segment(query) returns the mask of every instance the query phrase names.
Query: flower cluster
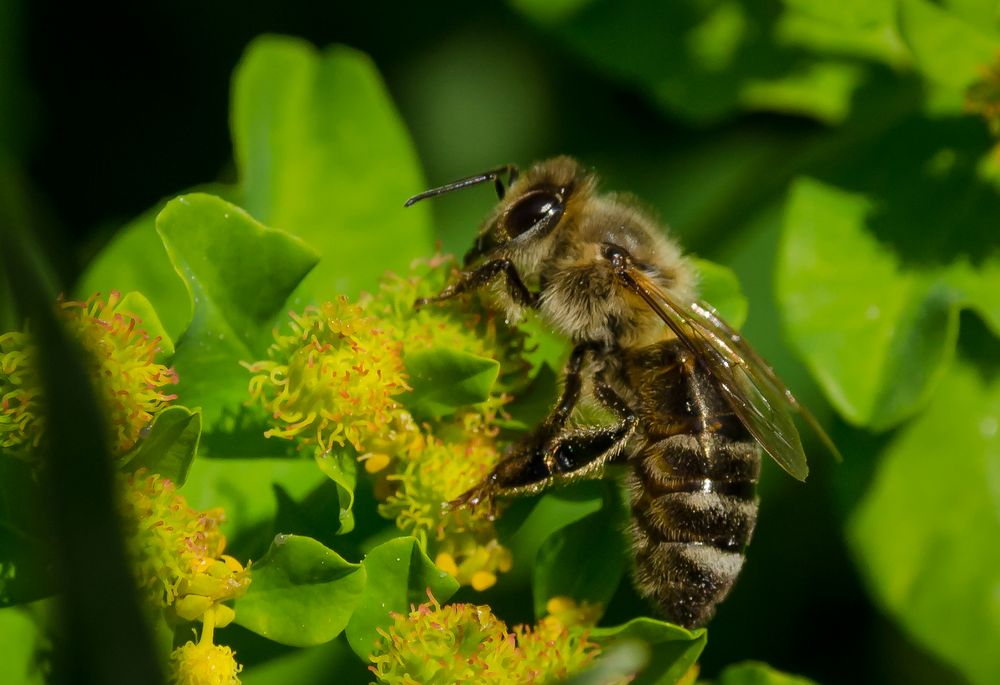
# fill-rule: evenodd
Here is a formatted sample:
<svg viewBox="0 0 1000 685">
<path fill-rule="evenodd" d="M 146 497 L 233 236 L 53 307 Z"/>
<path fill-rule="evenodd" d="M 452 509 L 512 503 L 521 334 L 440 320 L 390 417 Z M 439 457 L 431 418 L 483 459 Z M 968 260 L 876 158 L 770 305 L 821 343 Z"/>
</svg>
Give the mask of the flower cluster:
<svg viewBox="0 0 1000 685">
<path fill-rule="evenodd" d="M 382 281 L 378 292 L 371 300 L 369 308 L 382 318 L 393 322 L 392 333 L 405 344 L 407 352 L 417 352 L 435 348 L 459 349 L 477 356 L 496 359 L 501 365 L 500 377 L 489 400 L 476 408 L 490 420 L 502 404 L 527 383 L 530 366 L 524 356 L 526 337 L 518 328 L 500 323 L 496 314 L 477 293 L 470 294 L 460 302 L 430 303 L 418 309 L 413 306 L 416 299 L 432 297 L 441 291 L 458 270 L 457 264 L 452 256 L 439 255 L 429 260 L 419 260 L 414 263 L 410 274 L 404 277 L 388 273 Z"/>
<path fill-rule="evenodd" d="M 222 510 L 217 508 L 201 512 L 190 507 L 171 481 L 141 470 L 125 477 L 121 507 L 127 542 L 138 584 L 153 606 L 170 609 L 179 617 L 186 620 L 199 620 L 212 610 L 216 625 L 223 626 L 232 620 L 232 609 L 221 603 L 242 596 L 251 580 L 240 563 L 224 553 L 226 541 L 219 528 L 223 518 Z"/>
<path fill-rule="evenodd" d="M 399 471 L 386 477 L 395 487 L 379 508 L 383 516 L 394 519 L 401 531 L 414 535 L 433 556 L 438 567 L 456 578 L 461 583 L 483 591 L 496 583 L 497 573 L 509 570 L 511 565 L 511 553 L 499 543 L 488 510 L 466 508 L 444 508 L 442 504 L 452 501 L 483 480 L 499 458 L 492 440 L 473 436 L 465 442 L 444 442 L 430 437 L 422 450 L 402 454 Z"/>
<path fill-rule="evenodd" d="M 454 273 L 454 261 L 438 257 L 415 265 L 409 277 L 386 276 L 378 292 L 353 305 L 344 298 L 292 315 L 290 334 L 275 333 L 268 360 L 244 364 L 252 373 L 250 395 L 273 419 L 266 435 L 297 440 L 300 445 L 327 451 L 338 445 L 352 448 L 374 481 L 382 515 L 395 521 L 401 531 L 415 535 L 440 568 L 456 577 L 461 583 L 482 590 L 494 585 L 498 574 L 510 569 L 510 553 L 497 540 L 496 532 L 487 512 L 447 508 L 443 506 L 480 482 L 498 461 L 496 420 L 509 396 L 527 381 L 529 364 L 523 359 L 525 337 L 515 329 L 500 325 L 476 295 L 459 303 L 431 304 L 415 310 L 414 301 L 437 293 Z M 441 419 L 418 422 L 405 408 L 407 385 L 403 354 L 455 349 L 500 362 L 502 374 L 482 403 L 461 407 Z"/>
<path fill-rule="evenodd" d="M 131 314 L 118 310 L 121 294 L 114 292 L 104 301 L 97 293 L 84 302 L 66 301 L 59 303 L 67 331 L 80 342 L 88 354 L 89 371 L 102 408 L 109 423 L 114 453 L 120 455 L 132 448 L 154 415 L 177 396 L 163 391 L 165 386 L 177 383 L 177 373 L 154 360 L 160 349 L 160 338 L 150 336 L 141 326 L 141 321 Z M 28 450 L 38 445 L 44 430 L 40 379 L 37 368 L 37 350 L 28 331 L 0 334 L 0 446 Z"/>
<path fill-rule="evenodd" d="M 202 633 L 198 642 L 189 641 L 172 652 L 170 659 L 171 681 L 177 685 L 239 685 L 240 681 L 238 675 L 242 670 L 242 665 L 237 662 L 233 650 L 227 646 L 214 644 L 214 630 L 217 619 L 212 611 L 204 616 Z"/>
<path fill-rule="evenodd" d="M 254 375 L 250 382 L 250 394 L 270 412 L 275 425 L 265 435 L 291 439 L 296 438 L 304 445 L 314 445 L 324 451 L 349 442 L 359 452 L 368 441 L 381 437 L 399 406 L 393 397 L 407 390 L 399 342 L 387 334 L 381 323 L 344 298 L 316 307 L 308 307 L 303 314 L 291 314 L 291 332 L 284 335 L 275 330 L 275 342 L 268 351 L 270 359 L 245 365 Z"/>
<path fill-rule="evenodd" d="M 565 678 L 586 668 L 601 651 L 599 645 L 589 640 L 586 626 L 566 626 L 556 621 L 534 627 L 516 626 L 512 631 L 485 606 L 467 604 L 441 605 L 431 596 L 430 601 L 413 608 L 407 615 L 394 614 L 389 629 L 379 631 L 381 636 L 370 668 L 379 682 L 388 685 L 420 683 L 438 684 L 464 682 L 504 685 L 538 683 Z"/>
</svg>

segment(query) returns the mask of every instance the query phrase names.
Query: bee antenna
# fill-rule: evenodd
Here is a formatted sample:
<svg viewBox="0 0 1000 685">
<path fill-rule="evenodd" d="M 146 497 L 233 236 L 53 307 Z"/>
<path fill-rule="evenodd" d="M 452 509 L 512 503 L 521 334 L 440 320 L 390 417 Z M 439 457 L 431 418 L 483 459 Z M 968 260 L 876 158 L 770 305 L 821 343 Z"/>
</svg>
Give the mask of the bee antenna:
<svg viewBox="0 0 1000 685">
<path fill-rule="evenodd" d="M 483 183 L 493 181 L 499 200 L 505 196 L 506 190 L 516 179 L 518 174 L 518 167 L 513 164 L 507 164 L 497 168 L 458 180 L 448 184 L 422 192 L 410 198 L 404 203 L 404 207 L 408 207 L 422 200 Z M 507 174 L 507 182 L 505 186 L 501 177 Z"/>
</svg>

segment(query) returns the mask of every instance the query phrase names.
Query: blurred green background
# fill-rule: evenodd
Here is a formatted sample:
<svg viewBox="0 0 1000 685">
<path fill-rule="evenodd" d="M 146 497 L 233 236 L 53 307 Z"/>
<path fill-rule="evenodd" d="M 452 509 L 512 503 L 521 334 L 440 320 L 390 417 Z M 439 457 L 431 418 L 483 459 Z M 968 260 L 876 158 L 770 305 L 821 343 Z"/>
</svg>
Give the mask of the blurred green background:
<svg viewBox="0 0 1000 685">
<path fill-rule="evenodd" d="M 497 3 L 209 3 L 77 4 L 4 0 L 0 5 L 0 181 L 44 237 L 67 285 L 115 230 L 165 197 L 210 180 L 234 180 L 229 124 L 230 77 L 249 41 L 264 32 L 300 36 L 319 46 L 344 43 L 370 55 L 413 138 L 429 186 L 502 164 L 570 154 L 600 172 L 604 188 L 632 192 L 655 211 L 688 250 L 734 268 L 751 305 L 745 333 L 832 433 L 846 460 L 837 465 L 812 441 L 807 446 L 814 475 L 804 487 L 765 465 L 760 521 L 742 579 L 711 625 L 701 673 L 712 678 L 728 663 L 753 658 L 824 683 L 990 683 L 1000 677 L 995 649 L 1000 642 L 1000 451 L 996 435 L 1000 285 L 997 120 L 1000 115 L 1000 77 L 991 77 L 1000 49 L 1000 5 L 994 2 L 755 0 L 749 2 L 568 0 Z M 485 186 L 434 202 L 434 224 L 444 250 L 462 253 L 494 198 Z"/>
</svg>

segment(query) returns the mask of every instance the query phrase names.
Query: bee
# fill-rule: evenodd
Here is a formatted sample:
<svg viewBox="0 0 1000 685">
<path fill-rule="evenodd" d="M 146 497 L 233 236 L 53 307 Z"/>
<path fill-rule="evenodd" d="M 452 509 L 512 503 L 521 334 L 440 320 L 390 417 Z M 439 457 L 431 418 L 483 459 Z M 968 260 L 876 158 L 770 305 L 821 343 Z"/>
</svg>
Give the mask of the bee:
<svg viewBox="0 0 1000 685">
<path fill-rule="evenodd" d="M 482 183 L 494 183 L 499 200 L 465 257 L 463 271 L 435 297 L 418 299 L 416 306 L 445 301 L 470 291 L 489 289 L 510 321 L 531 310 L 574 344 L 564 372 L 562 393 L 546 418 L 525 437 L 511 446 L 485 480 L 453 502 L 454 506 L 490 505 L 495 497 L 535 494 L 554 484 L 601 476 L 610 463 L 627 464 L 634 583 L 640 595 L 655 603 L 668 620 L 686 627 L 703 626 L 730 591 L 745 561 L 744 552 L 754 530 L 758 511 L 756 492 L 763 448 L 789 475 L 804 482 L 809 470 L 792 414 L 800 413 L 836 455 L 830 439 L 750 345 L 707 304 L 697 299 L 695 269 L 652 217 L 624 196 L 598 192 L 596 177 L 571 158 L 559 157 L 538 163 L 521 175 L 509 164 L 414 196 L 406 204 Z M 615 417 L 607 426 L 576 426 L 569 420 L 580 401 L 594 402 Z"/>
</svg>

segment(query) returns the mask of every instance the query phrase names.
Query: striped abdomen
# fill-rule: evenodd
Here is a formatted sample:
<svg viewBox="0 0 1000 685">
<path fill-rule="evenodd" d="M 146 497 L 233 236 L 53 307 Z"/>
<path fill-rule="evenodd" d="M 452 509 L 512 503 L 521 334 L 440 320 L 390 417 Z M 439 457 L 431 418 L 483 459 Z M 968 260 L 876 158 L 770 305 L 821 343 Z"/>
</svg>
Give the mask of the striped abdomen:
<svg viewBox="0 0 1000 685">
<path fill-rule="evenodd" d="M 633 548 L 636 586 L 640 594 L 654 601 L 671 621 L 688 627 L 703 626 L 734 584 L 744 561 L 743 551 L 750 539 L 757 517 L 756 485 L 760 467 L 760 448 L 725 403 L 711 377 L 695 362 L 690 352 L 675 341 L 654 345 L 633 354 L 627 370 L 637 392 L 642 442 L 629 458 Z"/>
</svg>

